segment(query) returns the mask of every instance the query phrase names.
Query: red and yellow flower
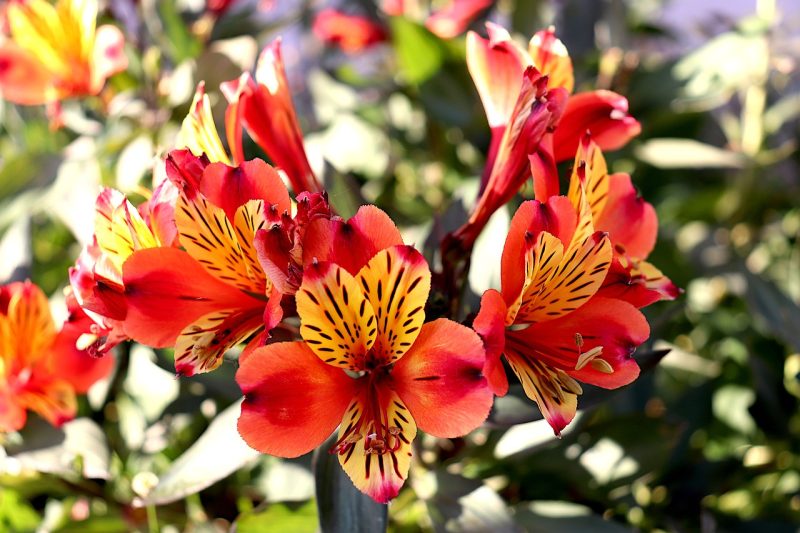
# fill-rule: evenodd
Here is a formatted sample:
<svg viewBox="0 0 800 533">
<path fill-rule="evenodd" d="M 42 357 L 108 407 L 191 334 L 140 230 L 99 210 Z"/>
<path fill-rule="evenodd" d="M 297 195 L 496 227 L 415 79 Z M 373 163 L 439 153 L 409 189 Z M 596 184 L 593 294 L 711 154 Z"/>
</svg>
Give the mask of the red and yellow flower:
<svg viewBox="0 0 800 533">
<path fill-rule="evenodd" d="M 354 272 L 332 261 L 317 261 L 307 266 L 296 299 L 303 341 L 271 344 L 254 350 L 243 357 L 236 378 L 245 396 L 238 428 L 245 441 L 259 451 L 284 457 L 300 456 L 318 446 L 339 426 L 338 441 L 332 449 L 355 486 L 383 504 L 397 495 L 408 474 L 412 453 L 411 445 L 418 428 L 440 437 L 455 437 L 471 431 L 487 417 L 493 396 L 482 373 L 484 352 L 480 338 L 466 327 L 445 319 L 423 324 L 431 276 L 425 259 L 410 246 L 395 245 L 380 251 Z M 367 216 L 381 217 L 371 212 L 355 224 L 342 222 L 333 240 L 349 239 Z M 332 250 L 333 259 L 349 252 Z M 362 261 L 357 260 L 348 266 L 352 269 Z"/>
<path fill-rule="evenodd" d="M 608 235 L 596 229 L 592 219 L 592 197 L 579 187 L 575 205 L 568 197 L 553 196 L 542 202 L 535 200 L 523 203 L 513 218 L 502 256 L 501 270 L 502 286 L 500 292 L 490 288 L 483 296 L 480 311 L 473 326 L 483 338 L 487 348 L 486 374 L 495 394 L 506 394 L 508 383 L 501 361 L 502 355 L 520 380 L 527 396 L 536 402 L 557 435 L 573 419 L 577 408 L 577 397 L 582 391 L 578 380 L 605 388 L 615 388 L 628 384 L 638 376 L 639 368 L 632 356 L 634 349 L 649 337 L 649 327 L 643 315 L 630 303 L 598 294 L 612 264 L 613 248 Z"/>
<path fill-rule="evenodd" d="M 105 25 L 96 28 L 97 4 L 95 0 L 60 0 L 54 5 L 44 0 L 11 0 L 6 12 L 11 39 L 0 45 L 0 89 L 4 98 L 17 104 L 36 105 L 53 103 L 66 98 L 98 94 L 108 77 L 127 68 L 127 59 L 123 51 L 124 39 L 122 34 L 115 26 Z"/>
<path fill-rule="evenodd" d="M 16 282 L 0 287 L 0 433 L 19 430 L 25 425 L 28 410 L 33 411 L 55 426 L 59 426 L 75 417 L 77 409 L 76 395 L 84 393 L 97 381 L 107 376 L 113 368 L 114 358 L 95 358 L 77 347 L 78 340 L 86 330 L 89 321 L 80 309 L 68 298 L 70 315 L 60 331 L 56 330 L 47 298 L 39 288 L 30 282 Z"/>
</svg>

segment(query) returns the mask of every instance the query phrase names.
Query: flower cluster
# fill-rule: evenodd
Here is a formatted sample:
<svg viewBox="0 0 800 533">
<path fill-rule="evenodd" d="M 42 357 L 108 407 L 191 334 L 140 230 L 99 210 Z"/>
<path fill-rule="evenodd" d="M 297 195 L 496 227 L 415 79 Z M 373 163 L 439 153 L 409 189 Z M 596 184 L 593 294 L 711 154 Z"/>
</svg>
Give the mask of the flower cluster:
<svg viewBox="0 0 800 533">
<path fill-rule="evenodd" d="M 631 382 L 640 372 L 632 353 L 650 334 L 640 307 L 677 296 L 677 288 L 646 260 L 656 241 L 657 221 L 653 207 L 638 196 L 627 174 L 609 174 L 601 150 L 618 148 L 640 131 L 624 97 L 606 91 L 572 94 L 574 84 L 570 56 L 551 28 L 535 34 L 527 49 L 519 47 L 502 27 L 488 25 L 488 40 L 470 31 L 467 37 L 467 63 L 485 109 L 492 135 L 479 195 L 467 222 L 441 242 L 441 271 L 433 272 L 423 254 L 405 242 L 390 216 L 373 205 L 362 206 L 348 221 L 336 214 L 306 155 L 277 40 L 264 49 L 254 70 L 220 86 L 228 102 L 222 143 L 203 84 L 199 85 L 175 147 L 164 158 L 165 177 L 138 207 L 117 190 L 104 189 L 97 198 L 94 237 L 69 273 L 81 327 L 81 345 L 98 357 L 128 338 L 153 347 L 174 347 L 176 374 L 186 377 L 216 369 L 230 348 L 244 344 L 235 378 L 245 396 L 237 428 L 247 444 L 264 453 L 291 458 L 315 449 L 339 428 L 332 449 L 356 487 L 381 503 L 394 499 L 408 476 L 417 429 L 445 438 L 462 436 L 484 423 L 495 397 L 508 391 L 505 361 L 558 435 L 575 415 L 582 382 L 613 389 Z M 29 390 L 1 414 L 7 428 L 20 426 L 19 409 L 28 406 L 56 423 L 75 412 L 65 394 L 67 378 L 40 370 L 46 352 L 55 333 L 33 347 L 21 344 L 4 349 L 0 375 L 8 391 Z M 501 259 L 502 287 L 486 291 L 472 328 L 457 322 L 460 285 L 474 242 L 493 213 L 511 201 L 528 180 L 533 180 L 535 199 L 522 203 L 513 218 Z M 41 296 L 30 285 L 10 286 L 0 295 L 1 327 L 23 330 L 44 314 L 19 310 L 41 308 Z M 92 71 L 90 86 L 78 86 L 52 74 L 40 100 L 95 92 L 110 68 L 85 60 L 101 42 L 101 29 L 69 63 Z M 378 30 L 354 44 L 340 38 L 342 19 L 330 13 L 317 21 L 318 32 L 355 49 L 384 37 Z M 575 158 L 566 195 L 559 195 L 558 162 Z M 243 138 L 245 131 L 273 163 L 245 158 Z M 444 12 L 432 24 L 450 34 L 463 27 Z M 36 1 L 14 6 L 16 21 L 36 16 Z M 428 304 L 433 292 L 455 301 L 448 314 Z M 486 8 L 490 2 L 471 2 L 472 13 Z M 102 374 L 101 356 L 91 375 Z M 80 393 L 86 383 L 72 385 Z M 36 394 L 49 387 L 58 392 Z"/>
</svg>

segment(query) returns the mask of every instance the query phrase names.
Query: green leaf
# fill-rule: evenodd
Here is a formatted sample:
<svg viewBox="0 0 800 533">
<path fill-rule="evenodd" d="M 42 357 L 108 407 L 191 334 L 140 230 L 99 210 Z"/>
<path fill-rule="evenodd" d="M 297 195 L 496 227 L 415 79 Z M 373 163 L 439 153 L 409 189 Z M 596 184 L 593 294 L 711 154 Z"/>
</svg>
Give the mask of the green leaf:
<svg viewBox="0 0 800 533">
<path fill-rule="evenodd" d="M 661 138 L 647 141 L 636 149 L 636 154 L 639 159 L 653 166 L 660 168 L 743 168 L 746 159 L 740 154 L 690 139 L 670 138 Z"/>
<path fill-rule="evenodd" d="M 313 501 L 309 501 L 299 507 L 295 507 L 284 504 L 267 504 L 247 513 L 243 513 L 235 522 L 231 531 L 237 533 L 280 533 L 288 531 L 299 533 L 312 533 L 317 531 L 317 514 L 315 505 Z"/>
<path fill-rule="evenodd" d="M 314 470 L 316 479 L 317 506 L 319 514 L 319 526 L 324 533 L 372 533 L 386 530 L 388 517 L 388 509 L 386 505 L 380 504 L 358 490 L 353 484 L 339 463 L 337 455 L 328 453 L 329 449 L 335 444 L 337 437 L 336 432 L 315 451 Z"/>
<path fill-rule="evenodd" d="M 630 532 L 631 530 L 620 524 L 605 520 L 600 516 L 593 513 L 590 508 L 572 503 L 560 501 L 539 501 L 528 504 L 522 504 L 516 507 L 516 521 L 527 531 L 533 533 L 542 533 L 554 531 L 569 531 L 575 533 L 617 533 Z"/>
<path fill-rule="evenodd" d="M 7 489 L 0 489 L 0 530 L 7 531 L 35 531 L 41 520 L 41 519 L 34 509 L 18 494 L 14 491 Z"/>
<path fill-rule="evenodd" d="M 402 17 L 393 17 L 390 21 L 394 43 L 397 53 L 401 74 L 406 81 L 412 84 L 419 84 L 431 77 L 440 69 L 444 58 L 444 50 L 439 39 L 422 26 L 412 21 Z"/>
<path fill-rule="evenodd" d="M 259 456 L 259 452 L 249 447 L 242 439 L 237 430 L 237 421 L 240 411 L 241 400 L 230 406 L 219 414 L 195 443 L 173 463 L 167 472 L 162 475 L 153 490 L 143 497 L 134 501 L 134 505 L 138 506 L 166 504 L 178 500 L 202 490 L 219 480 L 224 478 Z"/>
</svg>

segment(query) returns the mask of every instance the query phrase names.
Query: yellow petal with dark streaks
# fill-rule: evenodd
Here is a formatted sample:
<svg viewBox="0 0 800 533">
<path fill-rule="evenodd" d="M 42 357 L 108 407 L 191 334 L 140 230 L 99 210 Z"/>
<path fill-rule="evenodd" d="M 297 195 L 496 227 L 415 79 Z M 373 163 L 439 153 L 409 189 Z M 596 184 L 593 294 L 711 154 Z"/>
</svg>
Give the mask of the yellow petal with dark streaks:
<svg viewBox="0 0 800 533">
<path fill-rule="evenodd" d="M 251 200 L 237 209 L 234 220 L 234 230 L 246 264 L 249 276 L 254 286 L 259 288 L 258 293 L 269 296 L 272 284 L 264 272 L 253 244 L 256 232 L 266 226 L 266 220 L 263 200 Z"/>
<path fill-rule="evenodd" d="M 206 269 L 213 276 L 244 291 L 256 293 L 260 293 L 264 290 L 253 281 L 249 273 L 247 260 L 236 236 L 234 228 L 222 209 L 211 204 L 198 192 L 192 201 L 184 195 L 179 196 L 175 212 L 180 241 L 186 251 Z"/>
<path fill-rule="evenodd" d="M 411 246 L 398 245 L 378 252 L 359 272 L 357 278 L 359 285 L 374 309 L 377 322 L 377 335 L 373 351 L 376 358 L 388 364 L 400 358 L 411 346 L 418 335 L 425 318 L 424 308 L 430 291 L 431 275 L 428 265 L 423 256 Z"/>
<path fill-rule="evenodd" d="M 518 351 L 513 344 L 506 345 L 506 358 L 512 369 L 519 379 L 527 396 L 536 402 L 542 414 L 558 436 L 574 417 L 577 409 L 577 396 L 583 392 L 578 383 L 561 369 L 554 368 L 536 359 L 534 354 L 528 347 L 521 347 Z"/>
<path fill-rule="evenodd" d="M 338 454 L 340 463 L 356 487 L 380 503 L 387 503 L 397 495 L 408 475 L 412 454 L 412 443 L 417 431 L 416 425 L 409 411 L 394 391 L 383 387 L 364 387 L 347 409 L 339 429 L 339 441 L 332 451 Z"/>
<path fill-rule="evenodd" d="M 598 232 L 587 237 L 580 246 L 575 246 L 568 249 L 559 265 L 544 282 L 540 291 L 519 311 L 515 323 L 535 323 L 553 319 L 576 310 L 592 297 L 599 289 L 607 274 L 612 258 L 612 249 L 609 239 L 605 234 Z"/>
<path fill-rule="evenodd" d="M 363 294 L 355 278 L 344 269 L 333 263 L 325 262 L 310 265 L 305 269 L 302 283 L 296 294 L 297 311 L 301 321 L 300 334 L 316 355 L 327 364 L 354 371 L 366 370 L 380 366 L 371 357 L 370 349 L 375 341 L 377 328 L 375 315 L 372 307 Z"/>
<path fill-rule="evenodd" d="M 215 311 L 202 317 L 182 331 L 176 342 L 175 351 L 175 367 L 178 374 L 184 376 L 189 376 L 199 373 L 203 373 L 216 369 L 221 363 L 226 351 L 242 342 L 263 327 L 263 309 L 257 308 L 243 310 L 239 309 Z"/>
<path fill-rule="evenodd" d="M 608 199 L 610 183 L 606 161 L 598 145 L 586 135 L 579 145 L 570 181 L 568 196 L 577 212 L 581 213 L 583 199 L 587 202 L 591 212 L 591 221 L 596 221 L 604 209 Z M 583 192 L 584 198 L 580 197 Z"/>
<path fill-rule="evenodd" d="M 521 293 L 515 302 L 509 307 L 506 317 L 506 325 L 511 325 L 516 321 L 520 308 L 527 310 L 532 309 L 536 304 L 538 295 L 542 290 L 545 283 L 551 276 L 562 260 L 564 247 L 562 242 L 552 234 L 545 232 L 540 232 L 535 245 L 527 243 L 528 249 L 525 259 L 525 279 Z"/>
</svg>

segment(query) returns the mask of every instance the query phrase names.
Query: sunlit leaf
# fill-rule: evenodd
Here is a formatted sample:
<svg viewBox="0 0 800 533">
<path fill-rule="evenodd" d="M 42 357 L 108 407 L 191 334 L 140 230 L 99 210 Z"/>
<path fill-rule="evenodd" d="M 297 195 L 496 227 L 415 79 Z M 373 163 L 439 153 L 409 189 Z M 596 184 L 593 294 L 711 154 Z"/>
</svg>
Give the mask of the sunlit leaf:
<svg viewBox="0 0 800 533">
<path fill-rule="evenodd" d="M 742 168 L 745 162 L 744 157 L 740 154 L 691 139 L 662 138 L 649 140 L 637 147 L 636 152 L 637 157 L 647 163 L 659 168 Z"/>
<path fill-rule="evenodd" d="M 289 531 L 300 533 L 312 533 L 318 530 L 317 512 L 313 501 L 309 501 L 303 505 L 295 507 L 282 504 L 267 504 L 247 513 L 243 513 L 235 522 L 230 531 L 237 533 L 281 533 Z"/>
<path fill-rule="evenodd" d="M 419 84 L 434 75 L 443 63 L 444 51 L 438 39 L 422 26 L 410 20 L 400 17 L 392 17 L 391 24 L 393 39 L 402 75 L 405 80 L 413 84 Z"/>
</svg>

